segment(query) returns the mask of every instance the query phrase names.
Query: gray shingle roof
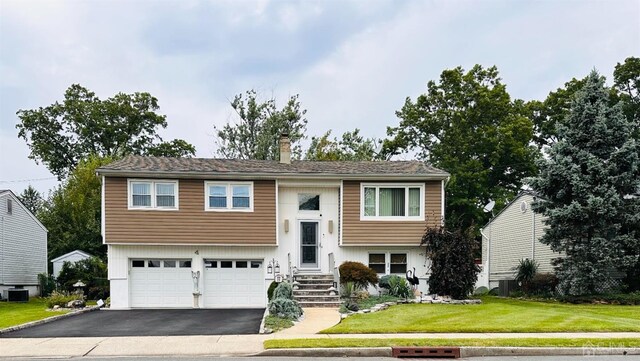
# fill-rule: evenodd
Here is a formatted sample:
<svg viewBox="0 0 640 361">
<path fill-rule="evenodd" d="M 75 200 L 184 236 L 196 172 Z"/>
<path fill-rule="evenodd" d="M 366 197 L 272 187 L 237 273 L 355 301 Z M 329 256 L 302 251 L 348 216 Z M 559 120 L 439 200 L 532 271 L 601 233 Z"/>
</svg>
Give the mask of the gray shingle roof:
<svg viewBox="0 0 640 361">
<path fill-rule="evenodd" d="M 239 174 L 250 175 L 255 174 L 276 176 L 285 174 L 316 175 L 356 175 L 435 176 L 447 177 L 449 173 L 433 167 L 422 161 L 294 161 L 289 164 L 284 164 L 277 161 L 225 159 L 201 158 L 177 158 L 142 156 L 129 156 L 97 169 L 100 174 L 135 173 L 149 173 L 193 174 L 197 173 L 210 174 Z"/>
</svg>

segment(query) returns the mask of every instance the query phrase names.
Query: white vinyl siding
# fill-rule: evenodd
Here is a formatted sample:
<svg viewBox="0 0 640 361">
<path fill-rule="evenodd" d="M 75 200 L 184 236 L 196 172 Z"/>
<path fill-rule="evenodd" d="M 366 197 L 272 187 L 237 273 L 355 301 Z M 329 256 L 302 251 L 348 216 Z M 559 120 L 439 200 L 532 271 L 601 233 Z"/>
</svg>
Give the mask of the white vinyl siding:
<svg viewBox="0 0 640 361">
<path fill-rule="evenodd" d="M 145 210 L 178 210 L 178 200 L 179 186 L 178 181 L 162 180 L 150 180 L 128 179 L 128 209 L 133 210 L 140 209 Z"/>
<path fill-rule="evenodd" d="M 253 182 L 205 182 L 205 192 L 204 209 L 208 211 L 228 211 L 253 212 Z"/>
<path fill-rule="evenodd" d="M 490 281 L 505 279 L 512 279 L 515 273 L 514 269 L 518 264 L 519 260 L 526 258 L 533 259 L 539 263 L 538 272 L 547 273 L 553 272 L 552 259 L 561 255 L 552 251 L 549 246 L 541 243 L 539 238 L 545 233 L 544 216 L 535 213 L 531 210 L 532 196 L 528 194 L 524 194 L 516 199 L 497 215 L 489 225 L 483 230 L 482 255 L 482 261 L 485 266 L 487 259 L 489 235 L 491 238 Z M 524 214 L 521 210 L 521 204 L 524 200 L 528 206 Z M 535 241 L 534 238 L 534 227 L 535 229 Z"/>
<path fill-rule="evenodd" d="M 13 196 L 8 191 L 0 195 L 0 286 L 29 286 L 38 284 L 37 274 L 47 272 L 47 232 Z M 7 211 L 7 204 L 10 199 L 12 204 L 11 215 Z"/>
</svg>

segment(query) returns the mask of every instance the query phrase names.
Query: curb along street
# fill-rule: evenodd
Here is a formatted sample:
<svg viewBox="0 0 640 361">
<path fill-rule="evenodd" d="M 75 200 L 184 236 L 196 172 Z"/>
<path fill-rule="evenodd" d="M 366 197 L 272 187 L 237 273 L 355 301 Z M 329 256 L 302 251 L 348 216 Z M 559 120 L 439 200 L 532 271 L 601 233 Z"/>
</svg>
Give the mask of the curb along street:
<svg viewBox="0 0 640 361">
<path fill-rule="evenodd" d="M 460 347 L 461 357 L 515 356 L 596 356 L 619 355 L 640 355 L 640 348 L 613 348 L 593 347 L 579 348 L 569 347 L 563 348 L 545 347 Z M 392 357 L 392 347 L 373 347 L 371 348 L 316 348 L 294 349 L 270 349 L 260 353 L 256 356 L 297 357 Z"/>
</svg>

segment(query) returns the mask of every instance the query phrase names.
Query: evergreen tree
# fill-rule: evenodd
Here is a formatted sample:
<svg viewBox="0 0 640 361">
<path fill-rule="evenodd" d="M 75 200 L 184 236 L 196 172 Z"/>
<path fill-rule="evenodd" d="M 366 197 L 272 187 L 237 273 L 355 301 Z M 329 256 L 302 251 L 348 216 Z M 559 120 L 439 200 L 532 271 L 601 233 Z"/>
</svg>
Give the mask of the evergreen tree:
<svg viewBox="0 0 640 361">
<path fill-rule="evenodd" d="M 640 187 L 640 147 L 631 135 L 634 124 L 624 116 L 621 103 L 611 106 L 609 102 L 610 91 L 605 87 L 605 80 L 594 71 L 586 79 L 584 86 L 577 92 L 565 121 L 558 123 L 558 141 L 549 148 L 548 158 L 539 161 L 540 174 L 531 180 L 531 185 L 540 195 L 543 201 L 537 203 L 536 210 L 546 216 L 547 231 L 541 240 L 555 251 L 566 255 L 556 260 L 556 268 L 563 293 L 575 295 L 605 292 L 615 283 L 611 271 L 622 270 L 637 263 L 640 252 L 640 239 L 636 226 L 640 221 L 640 199 L 631 197 Z"/>
<path fill-rule="evenodd" d="M 37 216 L 42 207 L 44 201 L 42 196 L 36 189 L 29 185 L 18 197 L 20 200 L 31 213 Z"/>
</svg>

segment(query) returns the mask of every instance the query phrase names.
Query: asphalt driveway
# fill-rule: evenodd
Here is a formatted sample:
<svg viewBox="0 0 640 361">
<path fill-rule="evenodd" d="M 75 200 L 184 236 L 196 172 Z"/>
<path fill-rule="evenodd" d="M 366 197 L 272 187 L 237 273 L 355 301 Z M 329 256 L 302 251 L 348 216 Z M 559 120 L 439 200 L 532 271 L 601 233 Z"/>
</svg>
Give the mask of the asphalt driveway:
<svg viewBox="0 0 640 361">
<path fill-rule="evenodd" d="M 100 310 L 66 318 L 25 329 L 0 335 L 3 338 L 37 338 L 60 337 L 104 337 L 127 336 L 160 336 L 258 334 L 261 321 L 265 309 L 178 309 L 174 310 L 164 309 L 154 310 Z"/>
</svg>

